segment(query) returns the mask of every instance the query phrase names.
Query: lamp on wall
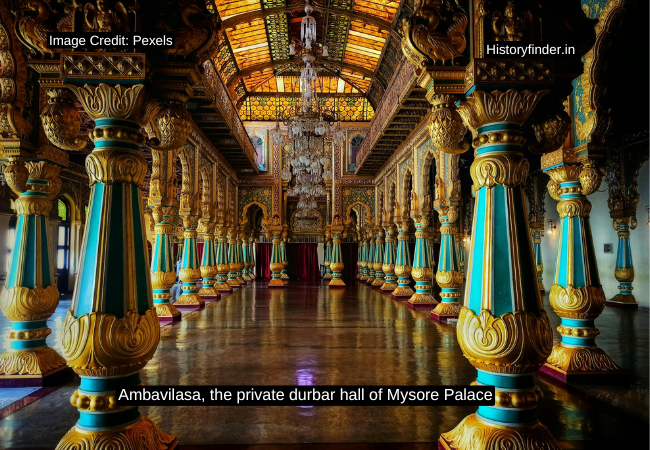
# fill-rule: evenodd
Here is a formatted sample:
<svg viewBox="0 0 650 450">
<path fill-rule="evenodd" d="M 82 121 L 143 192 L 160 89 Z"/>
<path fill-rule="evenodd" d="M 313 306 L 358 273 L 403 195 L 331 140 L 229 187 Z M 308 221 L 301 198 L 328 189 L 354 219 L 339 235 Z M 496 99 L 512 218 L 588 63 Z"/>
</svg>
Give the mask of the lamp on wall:
<svg viewBox="0 0 650 450">
<path fill-rule="evenodd" d="M 550 234 L 553 236 L 556 228 L 556 224 L 554 220 L 550 219 L 546 222 L 548 222 L 548 229 Z"/>
</svg>

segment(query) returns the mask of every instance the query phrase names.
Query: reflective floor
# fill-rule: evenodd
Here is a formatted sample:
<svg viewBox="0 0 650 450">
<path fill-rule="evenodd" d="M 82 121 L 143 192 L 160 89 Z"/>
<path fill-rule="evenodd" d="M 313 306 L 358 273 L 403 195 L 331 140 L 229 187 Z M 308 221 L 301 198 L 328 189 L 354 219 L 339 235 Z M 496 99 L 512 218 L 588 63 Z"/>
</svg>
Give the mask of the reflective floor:
<svg viewBox="0 0 650 450">
<path fill-rule="evenodd" d="M 268 290 L 265 285 L 247 286 L 200 311 L 189 313 L 179 323 L 163 327 L 157 353 L 141 374 L 146 385 L 420 385 L 469 384 L 477 374 L 458 349 L 455 326 L 441 325 L 365 285 L 349 286 L 342 290 L 332 290 L 313 284 L 292 282 L 283 290 Z M 472 407 L 144 407 L 140 410 L 185 446 L 225 444 L 377 443 L 434 443 L 442 432 L 452 429 L 464 416 L 476 410 Z M 639 443 L 633 448 L 648 448 L 648 311 L 607 310 L 596 322 L 602 333 L 597 341 L 619 364 L 634 374 L 634 385 L 611 388 L 600 386 L 569 388 L 538 379 L 545 396 L 538 410 L 538 416 L 566 449 L 610 448 L 624 440 Z M 53 448 L 66 431 L 75 424 L 77 413 L 68 400 L 77 383 L 71 383 L 0 420 L 0 448 Z M 55 337 L 49 340 L 54 344 L 63 313 L 70 305 L 63 303 L 52 321 Z M 548 312 L 555 326 L 559 322 L 552 311 Z M 0 318 L 0 334 L 8 325 Z M 402 448 L 424 448 L 413 445 Z"/>
</svg>

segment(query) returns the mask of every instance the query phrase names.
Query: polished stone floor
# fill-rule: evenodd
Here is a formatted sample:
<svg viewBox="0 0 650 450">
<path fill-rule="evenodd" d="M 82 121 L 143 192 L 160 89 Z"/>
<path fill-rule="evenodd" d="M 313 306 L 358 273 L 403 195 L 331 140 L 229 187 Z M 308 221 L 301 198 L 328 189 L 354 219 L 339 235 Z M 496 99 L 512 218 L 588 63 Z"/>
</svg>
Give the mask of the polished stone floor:
<svg viewBox="0 0 650 450">
<path fill-rule="evenodd" d="M 157 353 L 141 374 L 146 385 L 465 385 L 474 380 L 476 372 L 458 349 L 455 326 L 439 324 L 365 285 L 349 286 L 342 290 L 331 290 L 314 283 L 293 283 L 283 290 L 268 290 L 264 284 L 249 285 L 202 310 L 186 314 L 180 323 L 163 327 Z M 144 407 L 140 410 L 166 431 L 176 435 L 183 448 L 220 444 L 246 444 L 269 448 L 263 444 L 396 443 L 392 446 L 345 446 L 350 449 L 373 448 L 397 448 L 397 443 L 434 443 L 442 432 L 452 429 L 473 407 Z M 596 323 L 602 332 L 597 342 L 634 377 L 632 385 L 619 387 L 593 386 L 569 388 L 538 379 L 545 396 L 537 414 L 565 449 L 590 449 L 619 447 L 623 438 L 635 448 L 648 448 L 648 312 L 607 309 Z M 52 448 L 77 419 L 77 413 L 68 400 L 77 383 L 70 383 L 0 420 L 0 448 Z M 68 302 L 63 302 L 52 321 L 54 344 Z M 0 318 L 0 333 L 4 332 L 8 324 Z M 425 447 L 407 444 L 398 447 L 412 449 Z M 552 311 L 548 311 L 555 324 L 559 323 Z"/>
</svg>

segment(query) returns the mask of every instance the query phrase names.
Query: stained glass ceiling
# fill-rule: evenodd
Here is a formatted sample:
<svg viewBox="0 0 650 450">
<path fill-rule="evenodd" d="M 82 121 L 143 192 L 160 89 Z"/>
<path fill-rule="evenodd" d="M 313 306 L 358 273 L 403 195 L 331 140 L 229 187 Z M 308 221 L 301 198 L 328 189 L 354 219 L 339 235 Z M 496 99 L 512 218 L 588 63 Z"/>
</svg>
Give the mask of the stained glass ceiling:
<svg viewBox="0 0 650 450">
<path fill-rule="evenodd" d="M 242 120 L 249 120 L 253 117 L 271 117 L 267 107 L 264 114 L 250 114 L 252 106 L 260 104 L 281 106 L 297 95 L 297 78 L 300 69 L 299 58 L 289 56 L 289 44 L 300 36 L 300 20 L 304 15 L 304 0 L 216 0 L 217 9 L 222 21 L 222 32 L 214 62 L 232 97 L 239 107 Z M 370 120 L 375 111 L 366 98 L 372 83 L 378 83 L 376 73 L 384 53 L 387 39 L 394 24 L 400 2 L 388 0 L 312 0 L 319 39 L 329 47 L 329 57 L 319 59 L 318 66 L 322 82 L 319 95 L 333 105 L 344 105 L 348 110 L 344 115 L 352 120 Z M 351 112 L 355 104 L 360 111 Z"/>
</svg>

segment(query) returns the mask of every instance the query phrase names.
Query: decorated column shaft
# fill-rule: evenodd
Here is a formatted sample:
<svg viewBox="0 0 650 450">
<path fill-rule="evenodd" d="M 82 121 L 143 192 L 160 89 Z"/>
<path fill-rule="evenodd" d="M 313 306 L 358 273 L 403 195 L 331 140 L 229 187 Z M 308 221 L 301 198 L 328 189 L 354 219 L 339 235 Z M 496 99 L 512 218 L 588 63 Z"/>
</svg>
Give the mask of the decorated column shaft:
<svg viewBox="0 0 650 450">
<path fill-rule="evenodd" d="M 381 287 L 385 282 L 385 278 L 383 270 L 384 242 L 384 231 L 379 225 L 376 229 L 375 249 L 374 253 L 375 257 L 373 267 L 375 270 L 375 278 L 371 285 L 371 286 L 376 287 Z"/>
<path fill-rule="evenodd" d="M 0 309 L 11 324 L 6 338 L 9 342 L 9 349 L 0 355 L 0 373 L 2 381 L 14 386 L 31 385 L 26 380 L 43 384 L 43 379 L 65 368 L 65 360 L 53 349 L 47 345 L 46 338 L 51 332 L 46 320 L 55 312 L 59 302 L 59 293 L 55 282 L 54 271 L 47 232 L 48 216 L 52 207 L 52 201 L 58 193 L 61 185 L 59 178 L 60 166 L 44 160 L 32 160 L 26 163 L 22 157 L 7 155 L 20 154 L 20 150 L 13 151 L 5 146 L 2 153 L 5 181 L 19 197 L 15 202 L 18 219 L 16 225 L 14 251 L 4 290 L 0 296 Z"/>
<path fill-rule="evenodd" d="M 218 231 L 216 251 L 216 265 L 217 269 L 216 280 L 214 287 L 219 293 L 227 294 L 232 292 L 232 289 L 228 282 L 229 267 L 227 245 L 227 228 L 224 226 L 218 226 Z"/>
<path fill-rule="evenodd" d="M 254 254 L 255 242 L 252 235 L 248 237 L 248 274 L 251 282 L 255 281 L 255 258 Z"/>
<path fill-rule="evenodd" d="M 330 287 L 345 287 L 345 284 L 342 279 L 342 274 L 344 267 L 341 250 L 341 240 L 344 229 L 341 217 L 335 214 L 332 225 L 328 225 L 329 231 L 331 231 L 332 240 L 333 244 L 332 249 L 331 265 L 332 273 L 332 279 L 328 285 Z"/>
<path fill-rule="evenodd" d="M 459 261 L 460 271 L 463 275 L 463 279 L 466 272 L 465 271 L 465 264 L 466 260 L 465 255 L 465 248 L 464 239 L 465 238 L 461 237 L 459 242 L 458 243 L 458 257 Z"/>
<path fill-rule="evenodd" d="M 555 198 L 559 191 L 559 201 L 557 207 L 559 218 L 558 253 L 554 281 L 550 291 L 549 298 L 552 308 L 561 317 L 561 325 L 557 328 L 562 338 L 560 344 L 556 345 L 542 371 L 564 381 L 569 381 L 575 375 L 618 374 L 621 370 L 604 351 L 596 346 L 595 338 L 599 333 L 594 322 L 604 309 L 605 297 L 599 277 L 589 218 L 591 205 L 585 194 L 588 190 L 595 191 L 600 183 L 600 177 L 594 189 L 592 181 L 577 160 L 575 149 L 561 149 L 542 157 L 542 169 L 550 175 L 549 190 Z"/>
<path fill-rule="evenodd" d="M 416 241 L 411 275 L 415 281 L 415 292 L 408 301 L 409 307 L 420 309 L 432 309 L 436 306 L 437 302 L 431 293 L 431 286 L 432 272 L 426 240 L 426 230 L 430 220 L 429 215 L 430 211 L 428 198 L 425 198 L 421 210 L 417 194 L 412 192 L 411 216 L 414 221 L 416 229 Z"/>
<path fill-rule="evenodd" d="M 366 264 L 368 275 L 365 280 L 367 284 L 372 285 L 375 279 L 376 273 L 374 269 L 375 259 L 376 243 L 371 229 L 367 231 L 368 243 L 368 259 Z"/>
<path fill-rule="evenodd" d="M 214 223 L 204 222 L 202 225 L 204 243 L 200 266 L 200 271 L 202 279 L 202 286 L 198 293 L 203 300 L 218 300 L 221 296 L 215 287 L 216 279 L 215 279 L 218 270 L 217 266 L 216 247 L 214 231 Z"/>
<path fill-rule="evenodd" d="M 619 284 L 619 293 L 609 300 L 608 304 L 639 307 L 633 294 L 633 290 L 632 283 L 635 277 L 632 256 L 632 251 L 630 243 L 630 231 L 629 218 L 614 218 L 614 227 L 617 232 L 618 238 L 618 245 L 615 272 L 615 277 Z"/>
<path fill-rule="evenodd" d="M 242 234 L 242 252 L 243 262 L 244 266 L 242 270 L 242 277 L 246 283 L 253 281 L 250 275 L 251 262 L 250 260 L 251 252 L 251 248 L 249 243 L 249 239 L 247 238 L 245 234 Z"/>
<path fill-rule="evenodd" d="M 201 279 L 201 271 L 199 262 L 197 241 L 198 235 L 197 231 L 199 215 L 189 214 L 182 218 L 184 227 L 183 240 L 183 247 L 179 277 L 182 283 L 182 293 L 174 304 L 177 306 L 196 306 L 203 307 L 205 303 L 198 293 L 199 289 L 197 284 Z"/>
<path fill-rule="evenodd" d="M 237 230 L 233 229 L 230 229 L 228 235 L 228 254 L 229 270 L 228 274 L 227 283 L 231 288 L 236 289 L 240 288 L 241 284 L 237 277 L 237 273 L 239 266 L 239 252 L 237 246 Z"/>
<path fill-rule="evenodd" d="M 441 321 L 445 321 L 451 318 L 457 318 L 460 312 L 460 305 L 459 301 L 460 293 L 460 289 L 463 279 L 463 275 L 460 269 L 460 260 L 458 252 L 458 244 L 456 240 L 457 230 L 457 219 L 458 215 L 456 207 L 436 206 L 438 211 L 441 224 L 440 230 L 441 234 L 441 245 L 437 271 L 436 274 L 436 280 L 441 289 L 441 301 L 432 312 L 431 316 L 434 320 Z"/>
<path fill-rule="evenodd" d="M 544 293 L 545 291 L 543 284 L 543 267 L 542 252 L 541 243 L 542 235 L 543 231 L 539 229 L 533 229 L 532 233 L 533 235 L 533 244 L 534 254 L 536 266 L 537 276 L 539 289 L 541 293 Z"/>
<path fill-rule="evenodd" d="M 394 245 L 395 239 L 395 228 L 389 220 L 390 216 L 384 211 L 383 226 L 385 233 L 385 240 L 383 264 L 382 269 L 385 275 L 385 281 L 380 290 L 386 292 L 393 292 L 397 287 L 397 277 L 395 274 L 395 249 Z"/>
<path fill-rule="evenodd" d="M 357 268 L 357 272 L 356 279 L 358 280 L 361 278 L 362 274 L 362 270 L 363 248 L 363 241 L 361 236 L 360 235 L 360 228 L 357 228 L 358 244 Z"/>
<path fill-rule="evenodd" d="M 457 332 L 459 344 L 465 356 L 478 371 L 477 384 L 496 386 L 495 406 L 479 406 L 477 413 L 469 415 L 453 430 L 442 434 L 439 443 L 442 448 L 482 449 L 493 448 L 495 442 L 512 443 L 513 448 L 559 448 L 551 434 L 537 421 L 535 410 L 542 393 L 535 385 L 533 376 L 551 352 L 553 338 L 549 320 L 544 310 L 537 284 L 531 237 L 528 225 L 526 203 L 522 187 L 528 174 L 528 162 L 520 151 L 524 141 L 521 126 L 527 119 L 542 95 L 528 91 L 487 92 L 475 90 L 469 98 L 458 107 L 458 112 L 476 137 L 473 142 L 476 154 L 470 170 L 476 193 L 472 234 L 468 261 L 464 303 L 458 319 Z M 439 112 L 457 121 L 456 111 L 452 103 Z M 461 134 L 454 139 L 458 143 Z"/>
<path fill-rule="evenodd" d="M 400 206 L 396 204 L 396 209 L 394 217 L 394 222 L 398 231 L 398 242 L 395 261 L 395 273 L 398 278 L 397 281 L 398 287 L 390 294 L 394 298 L 400 298 L 407 299 L 411 297 L 414 293 L 410 286 L 411 281 L 410 277 L 412 268 L 411 269 L 410 253 L 408 245 L 408 233 L 409 225 L 408 218 L 402 216 Z"/>
<path fill-rule="evenodd" d="M 246 282 L 243 278 L 243 270 L 245 265 L 243 257 L 242 240 L 243 233 L 237 233 L 235 244 L 236 248 L 237 268 L 236 266 L 237 273 L 236 277 L 240 284 L 245 286 Z"/>
<path fill-rule="evenodd" d="M 323 279 L 331 279 L 332 277 L 331 266 L 331 257 L 332 245 L 330 237 L 326 237 L 325 250 L 325 259 L 324 264 L 326 268 L 326 272 L 324 276 L 323 275 Z"/>
<path fill-rule="evenodd" d="M 151 421 L 141 416 L 136 406 L 116 406 L 116 388 L 141 385 L 139 372 L 152 357 L 159 343 L 160 327 L 152 299 L 152 288 L 149 273 L 141 188 L 148 167 L 139 150 L 145 141 L 139 130 L 150 121 L 158 106 L 146 98 L 143 85 L 126 86 L 101 84 L 97 86 L 70 87 L 79 99 L 86 112 L 96 123 L 91 135 L 95 145 L 86 162 L 91 188 L 88 217 L 73 299 L 61 331 L 63 354 L 68 363 L 81 378 L 81 385 L 69 400 L 81 413 L 78 422 L 62 439 L 57 449 L 100 448 L 102 443 L 118 443 L 124 448 L 172 448 L 176 446 L 175 438 L 163 432 Z"/>
<path fill-rule="evenodd" d="M 270 260 L 271 280 L 268 285 L 268 287 L 278 288 L 282 288 L 285 286 L 281 278 L 281 271 L 283 268 L 281 244 L 282 238 L 281 236 L 282 228 L 279 224 L 269 227 L 273 237 L 272 251 Z"/>
<path fill-rule="evenodd" d="M 359 281 L 366 281 L 368 276 L 367 262 L 368 258 L 368 241 L 363 230 L 359 231 L 361 237 L 360 248 L 361 254 L 359 272 L 359 278 L 358 276 Z"/>
<path fill-rule="evenodd" d="M 174 265 L 172 250 L 172 236 L 175 228 L 172 222 L 172 216 L 175 208 L 172 206 L 153 206 L 153 210 L 155 240 L 153 248 L 153 252 L 150 272 L 153 291 L 153 302 L 156 309 L 156 313 L 160 321 L 181 320 L 181 313 L 170 301 L 172 296 L 171 289 L 176 281 L 176 273 Z"/>
<path fill-rule="evenodd" d="M 283 267 L 281 271 L 281 279 L 286 283 L 289 279 L 288 272 L 287 274 L 288 262 L 286 248 L 286 237 L 283 237 L 283 238 L 280 245 L 281 255 L 281 256 Z"/>
</svg>

